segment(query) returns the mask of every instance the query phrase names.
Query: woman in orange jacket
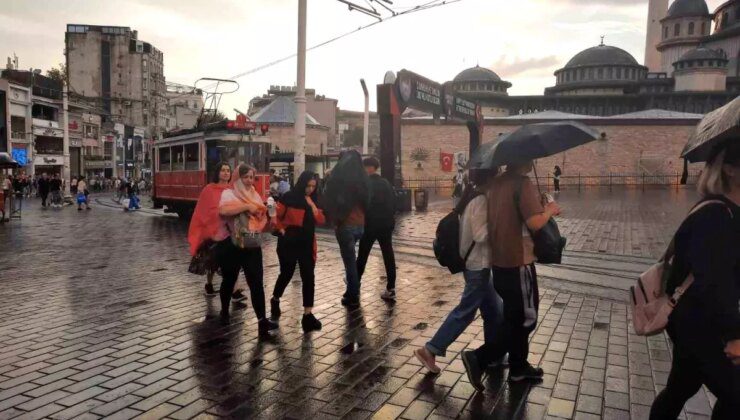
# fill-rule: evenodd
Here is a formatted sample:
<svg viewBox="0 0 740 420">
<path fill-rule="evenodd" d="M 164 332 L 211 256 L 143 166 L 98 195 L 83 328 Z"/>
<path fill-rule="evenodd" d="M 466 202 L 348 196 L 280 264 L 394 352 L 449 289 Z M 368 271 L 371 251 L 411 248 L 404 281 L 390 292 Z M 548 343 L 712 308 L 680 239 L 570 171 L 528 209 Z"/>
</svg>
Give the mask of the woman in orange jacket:
<svg viewBox="0 0 740 420">
<path fill-rule="evenodd" d="M 302 288 L 304 312 L 302 320 L 302 325 L 304 332 L 308 332 L 321 329 L 321 324 L 312 313 L 314 302 L 314 273 L 317 247 L 315 233 L 315 226 L 325 223 L 325 218 L 321 209 L 316 205 L 317 197 L 316 191 L 317 183 L 317 177 L 312 171 L 305 171 L 299 177 L 294 188 L 282 196 L 278 204 L 275 225 L 278 235 L 277 252 L 280 264 L 280 271 L 271 300 L 271 317 L 276 320 L 281 316 L 280 300 L 295 271 L 296 264 L 298 264 L 302 281 Z"/>
</svg>

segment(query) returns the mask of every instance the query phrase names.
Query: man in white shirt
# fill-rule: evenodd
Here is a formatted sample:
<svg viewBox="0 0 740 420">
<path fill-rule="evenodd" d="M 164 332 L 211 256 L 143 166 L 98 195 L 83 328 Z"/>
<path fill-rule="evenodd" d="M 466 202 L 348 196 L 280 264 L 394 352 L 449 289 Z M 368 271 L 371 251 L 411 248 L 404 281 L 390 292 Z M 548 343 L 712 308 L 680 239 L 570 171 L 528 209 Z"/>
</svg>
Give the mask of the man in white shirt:
<svg viewBox="0 0 740 420">
<path fill-rule="evenodd" d="M 413 353 L 431 373 L 437 373 L 441 370 L 435 364 L 436 356 L 445 357 L 447 349 L 465 330 L 475 318 L 478 309 L 480 309 L 484 324 L 485 341 L 490 344 L 499 339 L 496 332 L 502 320 L 502 303 L 494 288 L 491 275 L 490 248 L 488 241 L 488 201 L 485 194 L 480 194 L 465 205 L 465 201 L 470 197 L 462 197 L 461 204 L 464 208 L 460 223 L 460 257 L 466 260 L 464 273 L 465 285 L 460 303 L 448 316 L 437 332 L 427 344 Z M 495 174 L 487 174 L 487 179 L 491 179 Z"/>
</svg>

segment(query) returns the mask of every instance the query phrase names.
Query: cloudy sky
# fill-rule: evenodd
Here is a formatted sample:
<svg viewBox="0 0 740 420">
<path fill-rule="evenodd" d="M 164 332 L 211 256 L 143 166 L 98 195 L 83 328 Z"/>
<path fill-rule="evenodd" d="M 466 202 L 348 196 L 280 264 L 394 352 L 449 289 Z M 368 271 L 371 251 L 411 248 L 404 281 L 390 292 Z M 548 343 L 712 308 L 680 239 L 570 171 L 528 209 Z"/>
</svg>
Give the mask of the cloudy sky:
<svg viewBox="0 0 740 420">
<path fill-rule="evenodd" d="M 338 99 L 340 108 L 361 110 L 364 102 L 359 79 L 364 77 L 371 87 L 371 108 L 375 108 L 374 85 L 381 82 L 386 71 L 406 68 L 440 82 L 452 79 L 459 71 L 477 64 L 488 67 L 513 84 L 510 95 L 541 94 L 544 88 L 554 84 L 553 72 L 579 51 L 598 44 L 601 34 L 606 36 L 605 43 L 621 47 L 643 62 L 647 8 L 647 0 L 462 0 L 456 3 L 391 19 L 308 53 L 307 85 L 321 94 Z M 295 53 L 297 36 L 297 0 L 0 0 L 0 53 L 3 57 L 18 54 L 21 68 L 48 69 L 64 61 L 64 32 L 68 23 L 127 26 L 139 31 L 139 38 L 151 43 L 164 52 L 166 80 L 190 85 L 200 77 L 230 78 Z M 308 46 L 314 45 L 372 22 L 373 18 L 354 11 L 336 0 L 308 0 Z M 239 78 L 240 91 L 222 99 L 221 110 L 233 116 L 232 108 L 247 109 L 249 98 L 264 94 L 270 85 L 291 85 L 295 84 L 296 62 L 294 58 Z M 431 0 L 394 0 L 394 9 L 401 11 Z M 707 0 L 711 11 L 726 0 Z M 358 4 L 368 5 L 366 0 L 353 0 Z"/>
</svg>

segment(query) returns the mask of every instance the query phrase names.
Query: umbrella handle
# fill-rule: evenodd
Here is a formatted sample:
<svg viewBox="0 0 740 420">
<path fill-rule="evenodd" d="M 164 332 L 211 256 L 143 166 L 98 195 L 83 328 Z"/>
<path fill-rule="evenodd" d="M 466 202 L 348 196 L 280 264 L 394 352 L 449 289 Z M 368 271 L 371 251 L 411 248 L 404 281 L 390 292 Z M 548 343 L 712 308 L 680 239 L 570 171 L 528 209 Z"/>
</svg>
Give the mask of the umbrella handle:
<svg viewBox="0 0 740 420">
<path fill-rule="evenodd" d="M 536 160 L 534 163 L 533 161 L 533 166 L 535 178 L 538 190 L 538 192 L 540 195 L 541 196 L 542 194 L 537 173 L 536 164 Z"/>
</svg>

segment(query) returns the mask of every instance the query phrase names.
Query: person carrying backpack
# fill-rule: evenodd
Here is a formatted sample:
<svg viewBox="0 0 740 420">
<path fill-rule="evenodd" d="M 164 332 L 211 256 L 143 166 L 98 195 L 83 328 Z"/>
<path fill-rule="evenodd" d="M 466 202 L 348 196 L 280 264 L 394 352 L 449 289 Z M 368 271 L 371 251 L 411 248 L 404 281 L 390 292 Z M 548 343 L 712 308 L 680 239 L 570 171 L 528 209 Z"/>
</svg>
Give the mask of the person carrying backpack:
<svg viewBox="0 0 740 420">
<path fill-rule="evenodd" d="M 740 298 L 740 168 L 740 143 L 733 137 L 714 150 L 698 182 L 698 188 L 703 200 L 679 228 L 674 238 L 674 256 L 667 283 L 666 293 L 670 296 L 692 274 L 694 279 L 677 302 L 668 319 L 667 330 L 673 344 L 673 360 L 666 386 L 653 403 L 650 420 L 674 419 L 679 416 L 686 402 L 705 385 L 717 399 L 711 419 L 736 419 L 740 410 L 740 312 L 738 305 Z"/>
<path fill-rule="evenodd" d="M 369 177 L 370 193 L 370 200 L 365 218 L 365 226 L 363 235 L 360 241 L 357 262 L 358 275 L 360 282 L 364 273 L 369 255 L 375 242 L 379 242 L 386 272 L 386 290 L 380 295 L 383 300 L 396 301 L 395 285 L 396 281 L 396 266 L 392 240 L 393 233 L 395 226 L 395 196 L 393 188 L 388 181 L 380 176 L 377 172 L 380 164 L 377 158 L 370 157 L 363 160 L 363 165 Z"/>
<path fill-rule="evenodd" d="M 460 303 L 449 314 L 440 328 L 428 343 L 414 352 L 417 358 L 431 373 L 439 373 L 440 369 L 436 365 L 435 360 L 436 356 L 445 357 L 447 349 L 465 330 L 475 318 L 476 312 L 480 309 L 484 324 L 485 342 L 490 343 L 500 339 L 498 329 L 502 316 L 502 302 L 494 288 L 491 273 L 488 216 L 488 200 L 485 194 L 487 183 L 495 178 L 496 172 L 484 173 L 478 189 L 470 188 L 453 212 L 452 217 L 460 217 L 459 238 L 438 238 L 438 241 L 458 240 L 459 244 L 457 256 L 464 266 L 463 272 L 465 284 Z M 479 390 L 483 389 L 479 381 L 470 381 Z M 450 271 L 457 271 L 452 266 Z"/>
<path fill-rule="evenodd" d="M 489 243 L 491 247 L 491 260 L 494 286 L 504 303 L 504 328 L 502 332 L 506 344 L 499 346 L 488 343 L 474 351 L 465 351 L 461 356 L 471 383 L 478 389 L 483 387 L 481 380 L 484 368 L 508 352 L 510 368 L 509 381 L 516 382 L 527 380 L 540 380 L 544 373 L 542 369 L 534 367 L 527 361 L 529 350 L 529 334 L 536 328 L 539 300 L 535 261 L 535 246 L 531 235 L 541 230 L 552 217 L 560 213 L 560 207 L 553 201 L 543 208 L 536 188 L 527 175 L 533 168 L 533 161 L 507 165 L 506 172 L 489 183 L 488 198 Z"/>
</svg>

